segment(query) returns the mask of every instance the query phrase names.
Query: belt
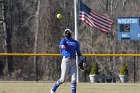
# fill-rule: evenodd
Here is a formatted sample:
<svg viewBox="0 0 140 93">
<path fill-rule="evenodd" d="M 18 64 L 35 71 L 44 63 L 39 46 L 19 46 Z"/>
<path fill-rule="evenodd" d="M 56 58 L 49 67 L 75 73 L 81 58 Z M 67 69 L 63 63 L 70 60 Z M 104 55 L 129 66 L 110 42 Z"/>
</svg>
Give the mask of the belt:
<svg viewBox="0 0 140 93">
<path fill-rule="evenodd" d="M 64 58 L 71 59 L 77 59 L 74 57 L 69 57 L 63 56 Z"/>
</svg>

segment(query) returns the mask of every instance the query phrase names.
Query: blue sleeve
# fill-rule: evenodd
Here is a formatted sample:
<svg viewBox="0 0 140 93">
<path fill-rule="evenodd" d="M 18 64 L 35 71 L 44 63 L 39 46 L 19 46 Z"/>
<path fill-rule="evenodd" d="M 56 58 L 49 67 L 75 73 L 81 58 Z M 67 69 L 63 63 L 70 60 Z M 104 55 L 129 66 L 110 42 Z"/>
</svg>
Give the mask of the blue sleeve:
<svg viewBox="0 0 140 93">
<path fill-rule="evenodd" d="M 59 47 L 61 50 L 61 45 L 65 45 L 65 39 L 63 38 L 60 42 Z"/>
<path fill-rule="evenodd" d="M 84 60 L 84 59 L 80 51 L 80 45 L 77 41 L 77 47 L 76 48 L 77 54 L 80 60 L 83 60 Z M 85 61 L 83 61 L 83 62 L 84 62 Z"/>
<path fill-rule="evenodd" d="M 80 46 L 78 42 L 77 43 L 76 48 L 77 54 L 78 56 L 82 56 L 80 50 Z"/>
</svg>

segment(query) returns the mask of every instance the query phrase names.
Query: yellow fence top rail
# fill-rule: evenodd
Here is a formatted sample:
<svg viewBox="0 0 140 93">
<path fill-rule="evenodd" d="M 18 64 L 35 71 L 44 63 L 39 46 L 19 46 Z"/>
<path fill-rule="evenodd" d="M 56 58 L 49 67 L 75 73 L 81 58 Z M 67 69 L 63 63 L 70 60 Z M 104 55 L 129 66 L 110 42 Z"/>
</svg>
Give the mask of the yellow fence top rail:
<svg viewBox="0 0 140 93">
<path fill-rule="evenodd" d="M 42 54 L 40 53 L 36 54 L 30 53 L 0 53 L 0 56 L 63 56 L 60 54 L 48 54 L 42 53 Z M 140 56 L 140 54 L 81 54 L 84 56 Z"/>
</svg>

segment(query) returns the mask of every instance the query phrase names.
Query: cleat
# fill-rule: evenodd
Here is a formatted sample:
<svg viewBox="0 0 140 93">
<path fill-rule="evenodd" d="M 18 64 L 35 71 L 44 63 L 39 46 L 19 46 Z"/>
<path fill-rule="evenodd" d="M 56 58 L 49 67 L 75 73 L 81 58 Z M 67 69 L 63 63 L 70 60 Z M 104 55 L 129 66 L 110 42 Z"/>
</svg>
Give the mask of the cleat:
<svg viewBox="0 0 140 93">
<path fill-rule="evenodd" d="M 51 88 L 50 93 L 55 93 Z"/>
</svg>

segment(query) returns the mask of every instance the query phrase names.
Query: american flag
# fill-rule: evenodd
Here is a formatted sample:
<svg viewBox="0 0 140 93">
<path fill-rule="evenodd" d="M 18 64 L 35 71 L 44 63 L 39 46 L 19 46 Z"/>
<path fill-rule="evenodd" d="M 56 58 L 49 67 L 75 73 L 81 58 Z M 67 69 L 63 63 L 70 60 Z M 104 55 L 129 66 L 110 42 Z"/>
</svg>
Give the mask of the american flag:
<svg viewBox="0 0 140 93">
<path fill-rule="evenodd" d="M 86 22 L 89 26 L 94 27 L 98 29 L 103 32 L 107 32 L 108 33 L 109 32 L 113 21 L 109 18 L 105 16 L 103 16 L 95 12 L 88 7 L 81 1 L 80 2 L 80 9 L 79 20 L 83 22 Z"/>
</svg>

